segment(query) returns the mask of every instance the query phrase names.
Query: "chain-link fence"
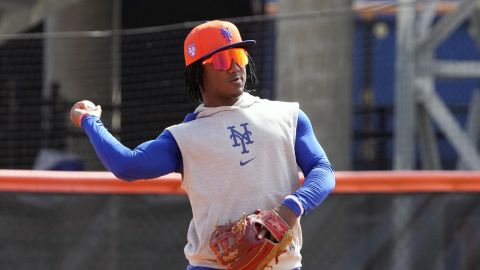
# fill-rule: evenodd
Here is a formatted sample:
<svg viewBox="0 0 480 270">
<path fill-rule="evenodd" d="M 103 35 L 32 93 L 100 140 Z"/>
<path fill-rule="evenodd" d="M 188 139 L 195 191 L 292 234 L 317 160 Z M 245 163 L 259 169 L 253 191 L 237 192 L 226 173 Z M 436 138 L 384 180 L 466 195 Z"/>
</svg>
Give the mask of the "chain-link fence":
<svg viewBox="0 0 480 270">
<path fill-rule="evenodd" d="M 186 233 L 191 216 L 188 201 L 185 196 L 161 195 L 26 194 L 22 193 L 0 193 L 0 269 L 34 269 L 45 270 L 66 269 L 70 270 L 81 269 L 185 269 L 187 262 L 183 254 L 183 248 L 186 243 Z M 480 268 L 480 196 L 476 193 L 438 193 L 380 194 L 333 194 L 317 209 L 302 219 L 304 235 L 303 258 L 303 269 L 359 270 L 426 269 L 449 270 L 475 270 Z"/>
<path fill-rule="evenodd" d="M 168 126 L 182 121 L 186 114 L 194 109 L 196 104 L 188 101 L 184 92 L 183 71 L 183 40 L 194 24 L 179 24 L 166 26 L 118 31 L 100 31 L 49 33 L 41 32 L 0 36 L 0 148 L 2 152 L 0 167 L 11 169 L 39 169 L 104 170 L 95 155 L 83 133 L 68 122 L 68 112 L 74 101 L 89 99 L 102 105 L 104 112 L 103 120 L 112 133 L 128 146 L 133 147 L 147 140 L 154 139 Z M 351 130 L 352 147 L 351 152 L 352 168 L 356 170 L 392 169 L 393 143 L 393 112 L 395 49 L 395 13 L 379 13 L 375 16 L 368 16 L 351 8 L 345 9 L 315 11 L 303 15 L 268 17 L 256 16 L 235 19 L 244 39 L 255 39 L 258 43 L 250 52 L 255 62 L 260 85 L 256 87 L 256 94 L 262 97 L 275 98 L 277 94 L 276 84 L 282 84 L 282 80 L 290 80 L 289 75 L 278 79 L 276 59 L 283 54 L 278 52 L 278 27 L 301 22 L 329 29 L 330 24 L 343 24 L 336 31 L 351 31 L 353 51 L 342 55 L 331 53 L 331 43 L 319 43 L 328 53 L 317 60 L 318 69 L 297 71 L 321 79 L 323 70 L 329 74 L 337 74 L 339 80 L 352 73 L 352 85 L 349 94 L 353 103 Z M 478 86 L 478 79 L 436 81 L 436 88 L 459 122 L 464 125 L 472 93 Z M 480 59 L 473 28 L 477 25 L 468 20 L 437 49 L 438 59 Z M 454 169 L 458 160 L 457 155 L 442 133 L 437 132 L 443 168 Z M 317 100 L 317 95 L 327 89 L 291 89 L 290 97 Z M 351 57 L 351 69 L 331 64 L 326 69 L 323 65 L 345 60 L 346 56 Z M 295 42 L 316 44 L 312 36 L 306 34 L 304 39 L 294 41 L 290 46 L 295 46 Z M 335 100 L 320 100 L 314 109 L 327 105 L 335 107 Z M 321 141 L 328 153 L 336 154 L 330 142 Z M 292 56 L 293 61 L 314 61 L 314 59 Z M 317 136 L 322 137 L 332 131 L 325 127 Z M 320 115 L 320 122 L 330 119 L 328 115 Z M 119 45 L 117 53 L 111 51 Z M 333 32 L 332 37 L 341 37 Z M 337 106 L 338 110 L 348 109 Z"/>
<path fill-rule="evenodd" d="M 0 167 L 11 169 L 47 169 L 100 170 L 105 169 L 99 162 L 82 131 L 73 128 L 68 121 L 68 112 L 73 103 L 82 99 L 89 99 L 102 106 L 104 113 L 102 119 L 110 130 L 126 145 L 132 148 L 145 141 L 156 138 L 166 127 L 181 122 L 187 113 L 192 111 L 198 104 L 187 99 L 183 77 L 184 66 L 183 57 L 183 40 L 194 24 L 177 26 L 127 30 L 118 35 L 121 42 L 121 53 L 112 57 L 113 34 L 109 31 L 101 32 L 39 33 L 20 34 L 1 37 L 0 52 L 0 98 L 0 144 L 3 154 L 0 158 Z M 272 46 L 271 34 L 264 30 L 271 28 L 272 20 L 237 24 L 246 38 L 256 39 L 260 45 L 250 52 L 253 58 L 267 59 L 256 63 L 256 70 L 261 82 L 256 88 L 256 94 L 263 97 L 272 97 L 272 72 L 273 50 L 264 46 Z M 112 60 L 115 56 L 120 66 L 121 100 L 117 103 L 112 102 Z M 117 126 L 112 125 L 112 118 L 115 113 L 120 113 L 121 121 Z M 41 76 L 46 73 L 58 79 L 52 81 Z"/>
</svg>

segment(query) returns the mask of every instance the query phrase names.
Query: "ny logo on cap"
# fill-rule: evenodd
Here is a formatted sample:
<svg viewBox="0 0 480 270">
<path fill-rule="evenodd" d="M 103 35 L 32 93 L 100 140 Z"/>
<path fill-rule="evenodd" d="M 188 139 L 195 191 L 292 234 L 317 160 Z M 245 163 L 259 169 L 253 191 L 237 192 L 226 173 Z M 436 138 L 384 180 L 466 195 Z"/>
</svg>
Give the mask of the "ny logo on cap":
<svg viewBox="0 0 480 270">
<path fill-rule="evenodd" d="M 187 49 L 188 53 L 191 57 L 194 57 L 196 53 L 196 48 L 195 43 L 191 43 L 193 44 L 188 45 Z"/>
<path fill-rule="evenodd" d="M 232 40 L 232 36 L 231 32 L 228 28 L 224 27 L 226 28 L 221 28 L 220 31 L 223 37 L 227 39 L 228 42 L 231 42 Z"/>
</svg>

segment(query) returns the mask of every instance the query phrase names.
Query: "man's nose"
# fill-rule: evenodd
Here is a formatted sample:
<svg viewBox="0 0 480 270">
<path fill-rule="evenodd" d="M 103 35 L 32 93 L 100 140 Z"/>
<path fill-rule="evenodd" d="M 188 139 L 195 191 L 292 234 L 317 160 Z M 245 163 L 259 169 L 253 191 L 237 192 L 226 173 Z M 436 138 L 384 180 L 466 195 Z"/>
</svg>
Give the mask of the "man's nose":
<svg viewBox="0 0 480 270">
<path fill-rule="evenodd" d="M 230 67 L 228 71 L 233 73 L 234 72 L 238 71 L 239 69 L 240 71 L 240 67 L 232 58 Z"/>
</svg>

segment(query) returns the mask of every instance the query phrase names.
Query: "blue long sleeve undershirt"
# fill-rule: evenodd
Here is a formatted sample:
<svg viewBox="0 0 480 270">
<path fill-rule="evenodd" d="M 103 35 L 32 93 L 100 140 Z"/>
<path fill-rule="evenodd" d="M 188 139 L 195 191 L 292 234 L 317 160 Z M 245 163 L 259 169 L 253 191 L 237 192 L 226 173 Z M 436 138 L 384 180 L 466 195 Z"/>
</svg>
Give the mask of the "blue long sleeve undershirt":
<svg viewBox="0 0 480 270">
<path fill-rule="evenodd" d="M 303 186 L 293 193 L 300 201 L 304 209 L 304 214 L 308 213 L 323 202 L 328 195 L 335 188 L 335 181 L 333 169 L 327 157 L 325 152 L 317 140 L 311 123 L 306 114 L 300 110 L 299 113 L 297 125 L 297 132 L 295 144 L 295 150 L 297 163 L 305 177 Z"/>
<path fill-rule="evenodd" d="M 100 119 L 94 116 L 87 116 L 82 119 L 82 126 L 89 138 L 98 156 L 106 168 L 118 178 L 129 181 L 154 178 L 173 172 L 181 172 L 183 163 L 180 150 L 172 134 L 167 130 L 163 131 L 156 139 L 141 144 L 132 150 L 120 143 L 104 126 Z M 310 121 L 304 111 L 299 111 L 295 148 L 297 163 L 305 177 L 303 186 L 293 193 L 303 206 L 305 214 L 309 212 L 323 201 L 333 189 L 335 185 L 333 170 L 324 151 L 316 138 Z M 196 114 L 190 114 L 185 119 L 186 123 L 196 118 Z M 298 209 L 291 209 L 298 213 Z"/>
</svg>

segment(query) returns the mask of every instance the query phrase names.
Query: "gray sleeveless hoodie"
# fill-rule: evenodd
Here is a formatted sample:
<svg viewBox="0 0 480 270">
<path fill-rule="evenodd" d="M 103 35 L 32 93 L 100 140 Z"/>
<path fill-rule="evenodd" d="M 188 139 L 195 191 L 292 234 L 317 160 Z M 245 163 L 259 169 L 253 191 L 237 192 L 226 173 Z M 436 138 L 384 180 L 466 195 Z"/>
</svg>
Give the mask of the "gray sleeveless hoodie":
<svg viewBox="0 0 480 270">
<path fill-rule="evenodd" d="M 244 92 L 233 106 L 209 107 L 200 106 L 194 111 L 199 114 L 195 120 L 167 128 L 173 135 L 181 151 L 183 160 L 182 188 L 187 192 L 192 208 L 193 218 L 190 223 L 184 252 L 191 265 L 216 268 L 220 269 L 224 268 L 216 262 L 215 257 L 209 246 L 210 236 L 216 226 L 240 218 L 243 212 L 250 214 L 256 209 L 272 209 L 279 205 L 284 198 L 299 188 L 299 179 L 294 149 L 298 111 L 298 104 L 260 99 Z M 272 262 L 273 269 L 290 270 L 301 265 L 300 251 L 302 243 L 300 223 L 297 223 L 294 229 L 295 234 L 294 242 L 285 253 L 278 257 L 279 263 Z"/>
</svg>

